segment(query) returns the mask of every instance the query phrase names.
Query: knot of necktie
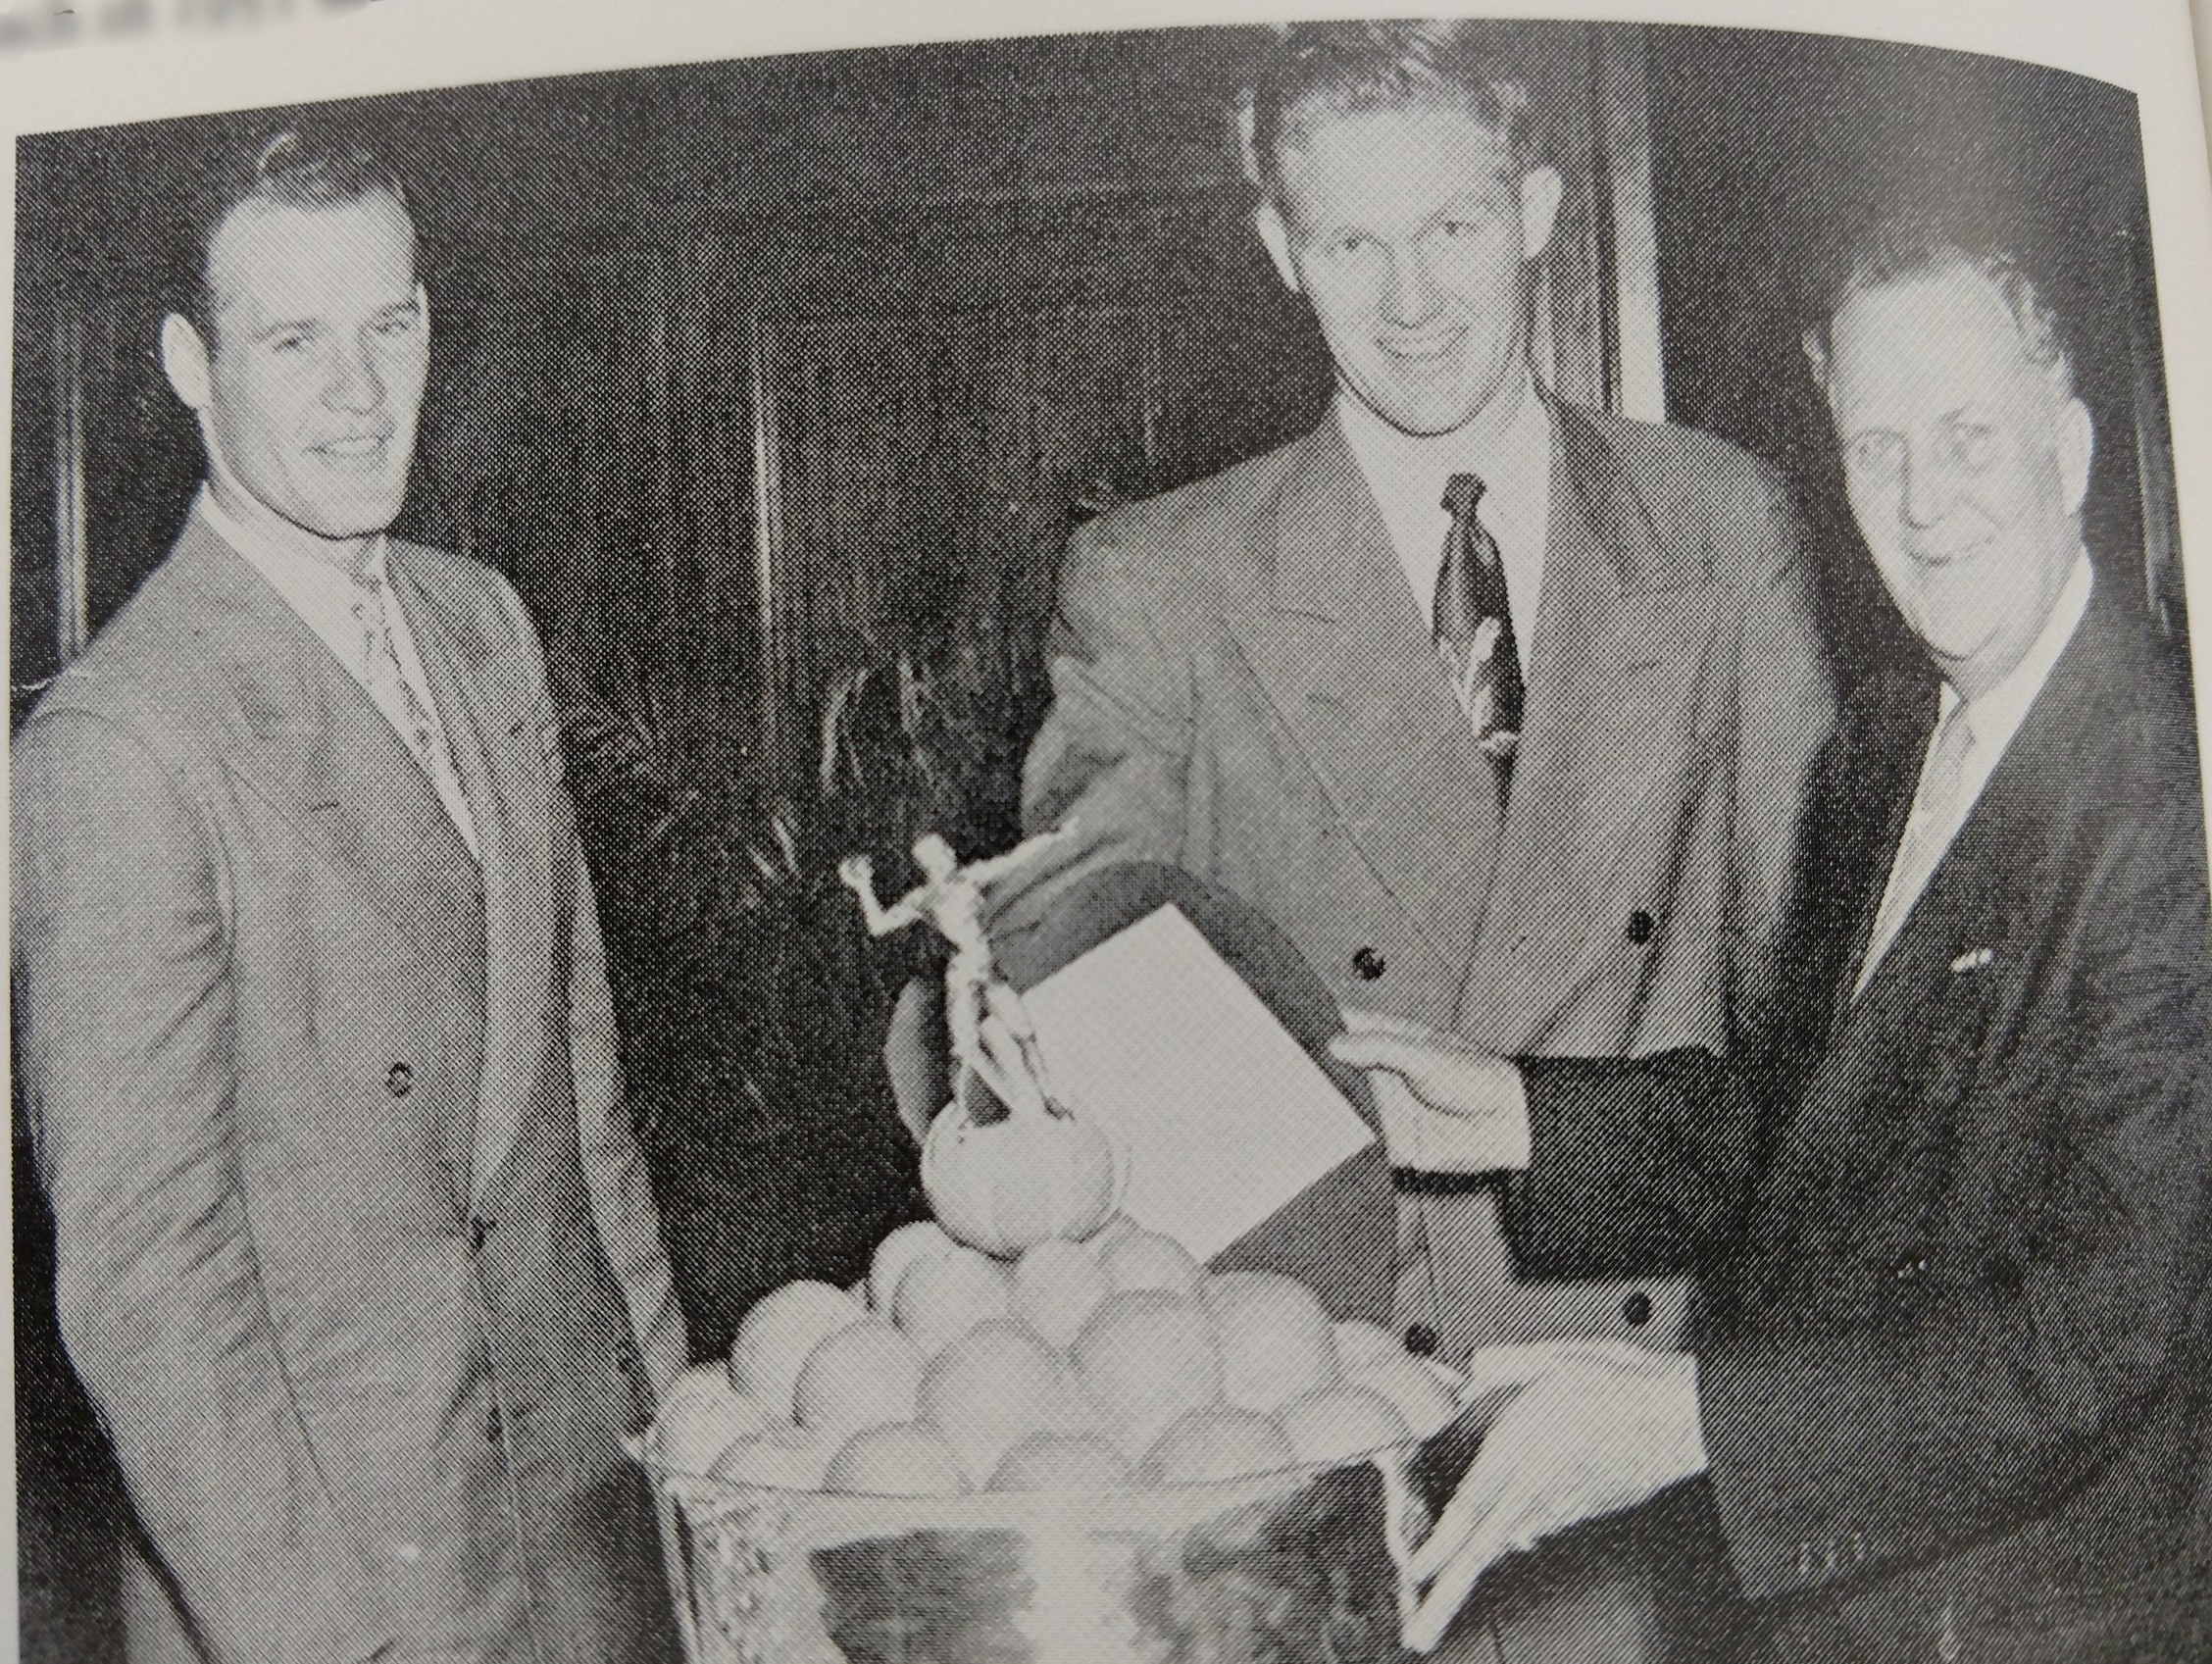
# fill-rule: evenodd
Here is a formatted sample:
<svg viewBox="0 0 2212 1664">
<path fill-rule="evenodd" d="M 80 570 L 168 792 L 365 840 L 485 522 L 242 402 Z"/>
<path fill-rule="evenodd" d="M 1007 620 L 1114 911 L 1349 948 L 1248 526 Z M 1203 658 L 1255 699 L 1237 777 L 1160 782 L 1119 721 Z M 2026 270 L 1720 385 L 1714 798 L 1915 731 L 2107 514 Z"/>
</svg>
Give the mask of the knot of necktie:
<svg viewBox="0 0 2212 1664">
<path fill-rule="evenodd" d="M 1467 473 L 1458 473 L 1451 476 L 1447 483 L 1441 505 L 1457 522 L 1464 523 L 1476 515 L 1485 488 L 1484 481 L 1478 476 Z"/>
</svg>

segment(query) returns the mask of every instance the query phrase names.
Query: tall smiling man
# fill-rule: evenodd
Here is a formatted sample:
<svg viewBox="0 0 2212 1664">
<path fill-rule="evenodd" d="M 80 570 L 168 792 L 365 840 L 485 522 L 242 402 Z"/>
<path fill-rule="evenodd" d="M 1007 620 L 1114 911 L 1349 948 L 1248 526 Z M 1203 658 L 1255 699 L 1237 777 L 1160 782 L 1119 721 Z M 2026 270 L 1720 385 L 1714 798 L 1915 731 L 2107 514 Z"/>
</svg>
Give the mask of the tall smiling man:
<svg viewBox="0 0 2212 1664">
<path fill-rule="evenodd" d="M 1003 907 L 995 932 L 1015 937 L 1086 873 L 1120 860 L 1175 863 L 1241 896 L 1285 930 L 1337 996 L 1517 1052 L 1632 1054 L 1695 1044 L 1723 1053 L 1775 1025 L 1788 1002 L 1780 955 L 1806 777 L 1831 721 L 1831 696 L 1796 519 L 1778 480 L 1744 454 L 1702 434 L 1577 408 L 1550 396 L 1530 371 L 1531 285 L 1562 201 L 1563 179 L 1538 151 L 1529 89 L 1486 51 L 1499 37 L 1466 25 L 1376 23 L 1289 27 L 1256 76 L 1245 114 L 1259 232 L 1282 280 L 1308 300 L 1336 365 L 1334 403 L 1314 432 L 1214 478 L 1106 517 L 1074 539 L 1062 571 L 1051 662 L 1056 703 L 1026 763 L 1026 823 L 1071 827 L 1062 861 Z M 1414 1347 L 1459 1359 L 1478 1343 L 1566 1336 L 1675 1344 L 1684 1293 L 1665 1261 L 1599 1278 L 1568 1265 L 1529 1277 L 1500 1228 L 1495 1164 L 1402 1103 L 1382 1104 L 1401 1198 L 1398 1319 Z M 1564 1619 L 1566 1656 L 1633 1657 L 1621 1629 L 1584 1609 Z"/>
<path fill-rule="evenodd" d="M 406 195 L 360 150 L 287 133 L 219 170 L 160 348 L 172 385 L 199 420 L 208 479 L 171 554 L 32 713 L 13 751 L 13 893 L 21 1065 L 38 1163 L 57 1217 L 57 1301 L 67 1346 L 113 1439 L 144 1549 L 126 1564 L 133 1660 L 632 1664 L 672 1656 L 649 1504 L 620 1446 L 686 1358 L 652 1202 L 616 1088 L 611 1012 L 591 896 L 559 773 L 555 725 L 533 630 L 507 584 L 477 565 L 388 536 L 411 468 L 430 326 Z"/>
<path fill-rule="evenodd" d="M 1861 899 L 1807 1061 L 1752 1077 L 1693 1050 L 1634 1062 L 1486 1058 L 1454 1039 L 1377 1031 L 1337 1041 L 1348 1061 L 1392 1070 L 1516 1167 L 1522 1245 L 1536 1264 L 1674 1241 L 1708 1269 L 1693 1353 L 1505 1347 L 1478 1358 L 1479 1376 L 1523 1384 L 1416 1569 L 1433 1576 L 1428 1633 L 1501 1552 L 1660 1495 L 1709 1504 L 1724 1561 L 1756 1604 L 1766 1655 L 1781 1660 L 1990 1659 L 2079 1664 L 2205 1656 L 2212 1630 L 2203 1520 L 2212 1386 L 2212 978 L 2199 754 L 2187 681 L 2150 637 L 2141 604 L 2083 542 L 2093 435 L 2055 321 L 2018 258 L 1986 241 L 1900 219 L 1864 237 L 1808 344 L 1840 439 L 1851 506 L 1881 575 L 1934 670 L 1909 703 L 1921 742 L 1886 813 L 1868 813 L 1869 774 L 1842 763 L 1830 818 L 1849 828 L 1823 887 Z M 1700 1132 L 1750 1125 L 1763 1109 L 1764 1136 L 1739 1146 Z"/>
</svg>

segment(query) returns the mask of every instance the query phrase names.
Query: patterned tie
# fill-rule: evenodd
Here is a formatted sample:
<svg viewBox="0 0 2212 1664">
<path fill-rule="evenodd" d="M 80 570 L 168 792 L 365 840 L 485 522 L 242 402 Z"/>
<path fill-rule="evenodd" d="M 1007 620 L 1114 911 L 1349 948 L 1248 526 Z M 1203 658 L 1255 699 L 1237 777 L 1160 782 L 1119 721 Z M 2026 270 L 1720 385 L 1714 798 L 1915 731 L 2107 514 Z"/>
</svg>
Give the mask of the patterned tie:
<svg viewBox="0 0 2212 1664">
<path fill-rule="evenodd" d="M 435 711 L 406 672 L 391 628 L 387 586 L 375 577 L 349 572 L 357 590 L 350 611 L 363 630 L 362 678 L 374 700 L 392 722 L 445 805 L 465 843 L 476 849 L 475 830 L 466 792 Z"/>
<path fill-rule="evenodd" d="M 1854 992 L 1854 998 L 1865 989 L 1942 859 L 1955 832 L 1966 767 L 1974 746 L 1974 735 L 1964 703 L 1955 704 L 1934 737 L 1911 810 L 1872 930 Z"/>
<path fill-rule="evenodd" d="M 1449 480 L 1442 505 L 1451 515 L 1434 596 L 1433 638 L 1452 685 L 1480 742 L 1497 767 L 1501 791 L 1507 783 L 1523 719 L 1525 688 L 1501 556 L 1495 540 L 1477 516 L 1485 487 L 1480 477 L 1456 473 Z"/>
</svg>

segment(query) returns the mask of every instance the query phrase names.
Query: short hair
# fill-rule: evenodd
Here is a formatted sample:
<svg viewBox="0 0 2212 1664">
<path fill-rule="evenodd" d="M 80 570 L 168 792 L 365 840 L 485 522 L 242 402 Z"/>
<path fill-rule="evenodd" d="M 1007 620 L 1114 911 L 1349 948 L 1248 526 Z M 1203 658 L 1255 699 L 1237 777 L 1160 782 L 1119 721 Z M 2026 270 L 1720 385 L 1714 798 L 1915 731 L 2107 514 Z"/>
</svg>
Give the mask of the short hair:
<svg viewBox="0 0 2212 1664">
<path fill-rule="evenodd" d="M 1962 274 L 1983 281 L 2013 323 L 2028 360 L 2047 376 L 2063 398 L 2075 395 L 2073 361 L 2058 317 L 2044 297 L 2024 247 L 1990 231 L 1925 211 L 1894 210 L 1870 218 L 1847 239 L 1822 277 L 1817 291 L 1818 312 L 1804 339 L 1825 393 L 1833 355 L 1833 321 L 1849 301 L 1863 292 L 1946 274 Z"/>
<path fill-rule="evenodd" d="M 213 247 L 222 228 L 235 211 L 253 201 L 310 211 L 346 206 L 380 194 L 389 196 L 413 219 L 409 194 L 399 175 L 370 149 L 330 131 L 296 126 L 285 128 L 213 157 L 188 199 L 178 238 L 169 308 L 184 317 L 212 345 L 216 303 L 209 281 Z"/>
<path fill-rule="evenodd" d="M 1531 83 L 1512 67 L 1514 55 L 1497 25 L 1462 20 L 1429 20 L 1275 25 L 1271 42 L 1242 95 L 1238 114 L 1242 158 L 1247 177 L 1269 201 L 1281 201 L 1282 151 L 1310 132 L 1313 119 L 1435 105 L 1460 109 L 1499 134 L 1518 169 L 1527 169 L 1539 158 Z"/>
</svg>

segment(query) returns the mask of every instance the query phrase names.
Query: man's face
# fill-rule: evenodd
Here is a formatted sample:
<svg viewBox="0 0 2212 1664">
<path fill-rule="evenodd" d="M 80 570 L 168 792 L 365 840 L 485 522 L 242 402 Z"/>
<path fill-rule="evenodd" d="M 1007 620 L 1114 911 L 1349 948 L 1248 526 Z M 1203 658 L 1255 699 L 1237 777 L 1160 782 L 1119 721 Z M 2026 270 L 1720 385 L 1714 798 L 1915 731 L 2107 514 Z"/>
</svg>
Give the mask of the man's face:
<svg viewBox="0 0 2212 1664">
<path fill-rule="evenodd" d="M 1562 187 L 1551 169 L 1518 172 L 1503 138 L 1470 114 L 1441 106 L 1329 116 L 1285 146 L 1281 158 L 1282 203 L 1261 211 L 1260 229 L 1285 281 L 1308 296 L 1344 385 L 1382 418 L 1408 434 L 1443 434 L 1467 425 L 1520 375 L 1525 348 L 1521 267 L 1546 245 Z"/>
<path fill-rule="evenodd" d="M 214 340 L 165 336 L 174 380 L 199 414 L 211 453 L 215 488 L 226 507 L 257 520 L 270 516 L 324 538 L 352 538 L 382 530 L 397 515 L 406 489 L 427 362 L 427 318 L 415 272 L 413 227 L 398 200 L 381 192 L 343 206 L 311 210 L 248 201 L 223 222 L 209 254 L 208 285 L 214 316 Z"/>
<path fill-rule="evenodd" d="M 2079 513 L 2086 487 L 2090 441 L 2087 413 L 2046 367 L 2032 360 L 2019 328 L 1987 282 L 1972 271 L 1948 270 L 1859 292 L 1833 320 L 1830 390 L 1853 512 L 1891 596 L 1951 681 L 1969 698 L 1998 681 L 2021 660 L 2047 619 L 2081 547 Z"/>
</svg>

